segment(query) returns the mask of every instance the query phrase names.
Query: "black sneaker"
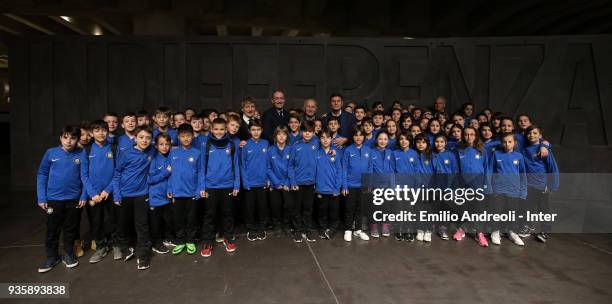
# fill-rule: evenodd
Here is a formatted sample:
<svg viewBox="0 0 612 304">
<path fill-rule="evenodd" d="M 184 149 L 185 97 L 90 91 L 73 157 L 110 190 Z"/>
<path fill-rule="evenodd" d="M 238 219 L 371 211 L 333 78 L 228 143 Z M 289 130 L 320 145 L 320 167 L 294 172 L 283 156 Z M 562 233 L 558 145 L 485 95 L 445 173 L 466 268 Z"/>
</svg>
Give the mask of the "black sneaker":
<svg viewBox="0 0 612 304">
<path fill-rule="evenodd" d="M 122 250 L 122 254 L 124 258 L 124 261 L 127 261 L 134 257 L 135 253 L 134 254 L 134 249 L 132 247 L 128 247 L 130 248 L 124 249 Z"/>
<path fill-rule="evenodd" d="M 402 233 L 395 233 L 394 236 L 397 241 L 401 241 L 403 240 L 403 236 Z"/>
<path fill-rule="evenodd" d="M 152 251 L 159 254 L 165 254 L 169 253 L 169 249 L 165 246 L 162 244 L 158 244 L 160 245 L 153 245 L 152 247 Z"/>
<path fill-rule="evenodd" d="M 71 255 L 67 254 L 62 257 L 62 261 L 68 269 L 69 268 L 73 268 L 79 265 L 77 258 L 73 255 Z"/>
<path fill-rule="evenodd" d="M 55 266 L 61 262 L 60 258 L 56 257 L 52 257 L 50 258 L 46 258 L 46 259 L 42 265 L 42 266 L 38 268 L 38 272 L 40 273 L 44 273 L 49 271 L 53 269 Z"/>
<path fill-rule="evenodd" d="M 267 236 L 266 232 L 267 231 L 263 230 L 257 234 L 257 239 L 260 240 L 265 240 Z"/>
<path fill-rule="evenodd" d="M 320 230 L 319 233 L 319 238 L 322 239 L 328 239 L 328 235 L 327 237 L 325 230 Z"/>
<path fill-rule="evenodd" d="M 305 238 L 307 242 L 316 242 L 316 238 L 313 232 L 309 230 L 302 234 L 304 238 Z"/>
<path fill-rule="evenodd" d="M 252 232 L 250 231 L 248 232 L 247 233 L 247 240 L 250 241 L 256 241 L 258 238 L 258 236 L 256 232 Z"/>
<path fill-rule="evenodd" d="M 403 240 L 409 242 L 414 242 L 415 240 L 415 235 L 412 233 L 403 233 L 402 236 Z"/>
<path fill-rule="evenodd" d="M 549 236 L 545 233 L 541 232 L 536 235 L 536 239 L 543 243 L 546 243 L 549 238 Z"/>
<path fill-rule="evenodd" d="M 295 230 L 292 234 L 293 238 L 293 241 L 296 243 L 301 243 L 303 240 L 301 233 L 300 233 L 296 231 Z"/>
<path fill-rule="evenodd" d="M 144 270 L 149 268 L 150 266 L 150 261 L 148 258 L 144 258 L 142 259 L 138 258 L 137 261 L 137 269 L 140 270 Z"/>
<path fill-rule="evenodd" d="M 325 235 L 328 240 L 330 240 L 334 238 L 335 236 L 335 231 L 330 229 L 326 229 L 325 231 Z"/>
</svg>

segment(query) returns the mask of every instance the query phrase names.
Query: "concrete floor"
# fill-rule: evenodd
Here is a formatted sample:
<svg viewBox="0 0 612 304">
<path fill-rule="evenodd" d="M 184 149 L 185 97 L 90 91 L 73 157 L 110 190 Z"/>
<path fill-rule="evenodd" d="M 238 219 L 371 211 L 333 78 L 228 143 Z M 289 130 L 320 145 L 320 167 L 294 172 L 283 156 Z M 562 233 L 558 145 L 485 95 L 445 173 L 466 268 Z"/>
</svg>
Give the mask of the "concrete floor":
<svg viewBox="0 0 612 304">
<path fill-rule="evenodd" d="M 115 262 L 110 256 L 100 263 L 92 265 L 88 263 L 88 252 L 76 269 L 67 270 L 62 263 L 49 273 L 39 275 L 37 268 L 44 258 L 43 237 L 45 216 L 35 208 L 33 194 L 12 192 L 0 204 L 0 282 L 70 282 L 70 299 L 35 299 L 19 302 L 36 303 L 207 303 L 570 303 L 612 303 L 612 235 L 554 235 L 549 243 L 541 244 L 531 240 L 522 249 L 505 240 L 500 247 L 479 248 L 471 239 L 461 242 L 435 240 L 430 244 L 397 242 L 390 238 L 367 242 L 357 241 L 346 243 L 338 236 L 335 240 L 296 244 L 287 239 L 270 238 L 262 242 L 247 242 L 243 236 L 237 242 L 238 250 L 232 257 L 218 245 L 212 257 L 155 255 L 150 270 L 138 272 L 135 261 Z M 1 299 L 0 303 L 10 303 L 18 301 Z"/>
</svg>

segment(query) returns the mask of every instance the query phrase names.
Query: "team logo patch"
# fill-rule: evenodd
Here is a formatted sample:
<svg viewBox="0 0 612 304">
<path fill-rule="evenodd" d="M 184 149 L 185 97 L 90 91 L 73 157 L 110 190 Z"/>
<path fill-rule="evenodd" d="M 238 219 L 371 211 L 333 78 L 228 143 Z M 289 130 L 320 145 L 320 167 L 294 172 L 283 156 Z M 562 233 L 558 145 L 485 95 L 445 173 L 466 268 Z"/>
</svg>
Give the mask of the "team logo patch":
<svg viewBox="0 0 612 304">
<path fill-rule="evenodd" d="M 286 159 L 290 159 L 290 155 L 288 155 L 290 154 L 286 155 Z"/>
<path fill-rule="evenodd" d="M 480 154 L 476 154 L 475 157 L 476 159 L 480 159 L 481 158 Z"/>
<path fill-rule="evenodd" d="M 494 146 L 491 150 L 494 152 L 495 150 L 496 152 L 496 148 Z"/>
<path fill-rule="evenodd" d="M 444 159 L 444 164 L 448 165 L 450 162 L 448 159 Z"/>
<path fill-rule="evenodd" d="M 387 157 L 388 161 L 389 160 L 391 159 L 389 154 Z"/>
<path fill-rule="evenodd" d="M 312 150 L 315 150 L 317 148 L 315 147 L 317 146 L 313 145 L 311 146 Z"/>
<path fill-rule="evenodd" d="M 106 155 L 107 158 L 113 158 L 113 153 L 112 152 L 108 152 Z"/>
<path fill-rule="evenodd" d="M 430 163 L 428 162 L 430 161 L 426 160 L 423 162 L 427 165 Z"/>
<path fill-rule="evenodd" d="M 229 148 L 226 148 L 225 151 L 227 155 L 230 155 L 231 152 Z"/>
<path fill-rule="evenodd" d="M 152 156 L 148 156 L 147 159 L 149 161 L 153 160 L 152 159 Z"/>
<path fill-rule="evenodd" d="M 412 157 L 410 157 L 409 160 L 409 162 L 414 162 L 414 158 Z"/>
<path fill-rule="evenodd" d="M 514 165 L 518 165 L 519 164 L 519 160 L 514 160 L 513 163 Z"/>
<path fill-rule="evenodd" d="M 74 163 L 78 165 L 79 164 L 81 163 L 80 158 L 75 158 L 74 161 Z"/>
<path fill-rule="evenodd" d="M 366 152 L 364 156 L 366 157 L 364 158 L 369 158 L 369 153 Z"/>
<path fill-rule="evenodd" d="M 331 162 L 335 162 L 335 157 L 332 157 L 330 158 Z"/>
<path fill-rule="evenodd" d="M 188 160 L 190 162 L 194 162 L 194 157 L 189 157 Z"/>
<path fill-rule="evenodd" d="M 265 148 L 263 148 L 262 151 L 264 153 L 266 153 L 267 149 Z"/>
</svg>

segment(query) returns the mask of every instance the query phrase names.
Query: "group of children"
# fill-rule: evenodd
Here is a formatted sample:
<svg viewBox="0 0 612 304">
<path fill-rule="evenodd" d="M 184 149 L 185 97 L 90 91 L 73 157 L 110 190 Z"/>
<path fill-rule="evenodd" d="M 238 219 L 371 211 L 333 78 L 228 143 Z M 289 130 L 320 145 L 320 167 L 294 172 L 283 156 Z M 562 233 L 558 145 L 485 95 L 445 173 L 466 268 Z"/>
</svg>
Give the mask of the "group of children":
<svg viewBox="0 0 612 304">
<path fill-rule="evenodd" d="M 382 103 L 377 103 L 369 113 L 365 107 L 349 104 L 344 110 L 356 119 L 349 136 L 340 135 L 340 118 L 330 115 L 322 118 L 304 119 L 299 110 L 292 110 L 287 124 L 276 127 L 271 138 L 262 138 L 263 128 L 250 97 L 242 103 L 242 117 L 231 111 L 221 113 L 208 109 L 197 115 L 192 108 L 173 114 L 165 107 L 157 108 L 150 123 L 147 112 L 127 113 L 120 117 L 111 113 L 98 120 L 78 126 L 66 126 L 60 133 L 60 146 L 47 150 L 41 162 L 37 178 L 38 205 L 47 212 L 46 258 L 38 272 L 46 272 L 62 261 L 68 268 L 77 266 L 82 244 L 75 246 L 75 240 L 80 239 L 81 210 L 86 209 L 94 251 L 89 261 L 95 264 L 112 252 L 114 259 L 127 261 L 136 256 L 138 269 L 150 268 L 152 253 L 167 254 L 196 253 L 198 241 L 203 241 L 201 256 L 210 257 L 216 242 L 222 243 L 227 252 L 235 252 L 235 211 L 237 205 L 242 212 L 249 241 L 265 240 L 270 227 L 275 236 L 289 235 L 296 242 L 332 239 L 338 231 L 344 231 L 343 239 L 350 242 L 355 237 L 365 240 L 392 235 L 389 223 L 373 223 L 364 210 L 370 186 L 363 184 L 363 174 L 397 174 L 409 177 L 400 182 L 411 185 L 448 186 L 455 182 L 435 177 L 444 174 L 460 176 L 462 186 L 473 187 L 488 186 L 487 204 L 501 212 L 524 205 L 547 211 L 548 194 L 558 188 L 558 169 L 549 143 L 543 139 L 542 130 L 531 123 L 527 115 L 519 114 L 517 131 L 512 119 L 486 109 L 474 116 L 474 104 L 468 103 L 448 121 L 446 113 L 431 111 L 411 106 L 405 108 L 397 101 L 386 116 Z M 394 236 L 399 241 L 431 241 L 433 230 L 444 240 L 450 239 L 449 227 L 444 225 L 401 228 Z M 528 236 L 534 227 L 515 225 L 510 227 L 489 227 L 491 241 L 499 246 L 503 232 L 517 245 L 524 245 L 520 235 Z M 461 223 L 446 223 L 454 229 L 452 237 L 458 241 L 465 238 L 466 230 Z M 489 246 L 484 227 L 473 227 L 478 245 Z M 541 227 L 536 239 L 545 242 L 550 227 Z M 58 256 L 59 237 L 62 232 L 64 255 Z M 247 107 L 251 115 L 245 124 L 244 112 Z M 429 208 L 440 208 L 431 202 L 427 202 Z M 120 124 L 124 134 L 118 133 Z"/>
</svg>

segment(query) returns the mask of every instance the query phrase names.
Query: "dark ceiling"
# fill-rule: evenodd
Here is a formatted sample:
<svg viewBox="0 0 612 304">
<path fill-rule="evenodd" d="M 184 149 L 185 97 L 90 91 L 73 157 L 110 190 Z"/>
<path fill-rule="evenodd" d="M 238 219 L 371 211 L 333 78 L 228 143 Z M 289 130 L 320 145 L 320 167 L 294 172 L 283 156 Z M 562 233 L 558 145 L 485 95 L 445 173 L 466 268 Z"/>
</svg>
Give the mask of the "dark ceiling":
<svg viewBox="0 0 612 304">
<path fill-rule="evenodd" d="M 54 35 L 190 35 L 243 36 L 342 37 L 407 37 L 416 38 L 439 37 L 502 36 L 606 34 L 612 32 L 612 0 L 564 1 L 541 0 L 519 1 L 487 1 L 483 0 L 461 1 L 420 1 L 380 0 L 376 1 L 278 0 L 231 1 L 215 0 L 22 0 L 0 2 L 0 36 L 31 34 Z M 6 65 L 6 46 L 0 46 L 0 65 Z"/>
</svg>

